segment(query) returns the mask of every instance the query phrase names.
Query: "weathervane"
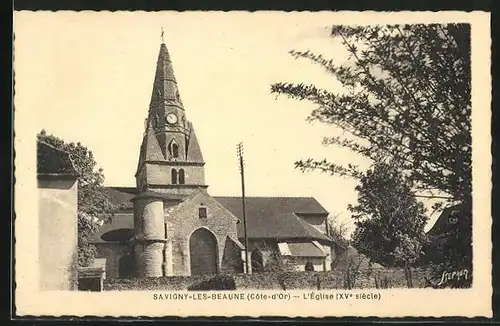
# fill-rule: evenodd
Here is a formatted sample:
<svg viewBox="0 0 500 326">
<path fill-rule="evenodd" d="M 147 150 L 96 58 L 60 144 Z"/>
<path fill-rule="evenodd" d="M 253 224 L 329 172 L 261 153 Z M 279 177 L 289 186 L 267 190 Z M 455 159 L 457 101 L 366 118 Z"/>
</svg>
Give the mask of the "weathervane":
<svg viewBox="0 0 500 326">
<path fill-rule="evenodd" d="M 162 26 L 161 28 L 161 40 L 163 44 L 164 42 L 164 31 Z"/>
</svg>

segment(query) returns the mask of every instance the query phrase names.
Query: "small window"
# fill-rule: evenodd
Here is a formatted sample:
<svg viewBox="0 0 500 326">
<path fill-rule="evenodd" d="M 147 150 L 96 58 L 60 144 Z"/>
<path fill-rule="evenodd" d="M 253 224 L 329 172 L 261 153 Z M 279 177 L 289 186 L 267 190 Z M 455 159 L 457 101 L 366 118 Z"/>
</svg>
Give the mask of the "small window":
<svg viewBox="0 0 500 326">
<path fill-rule="evenodd" d="M 178 158 L 179 156 L 179 148 L 177 144 L 175 143 L 173 143 L 172 146 L 172 154 L 173 158 Z"/>
<path fill-rule="evenodd" d="M 177 170 L 173 169 L 172 168 L 171 173 L 172 184 L 177 184 Z"/>
<path fill-rule="evenodd" d="M 305 265 L 305 271 L 314 271 L 314 266 L 312 262 L 311 261 L 307 261 Z"/>
<path fill-rule="evenodd" d="M 168 150 L 172 158 L 178 158 L 179 156 L 179 146 L 180 145 L 176 144 L 175 140 L 173 140 L 169 143 L 168 148 Z"/>
<path fill-rule="evenodd" d="M 207 208 L 205 207 L 199 207 L 199 218 L 207 218 Z"/>
<path fill-rule="evenodd" d="M 183 169 L 181 169 L 180 168 L 178 177 L 179 179 L 179 184 L 185 184 L 185 173 Z"/>
</svg>

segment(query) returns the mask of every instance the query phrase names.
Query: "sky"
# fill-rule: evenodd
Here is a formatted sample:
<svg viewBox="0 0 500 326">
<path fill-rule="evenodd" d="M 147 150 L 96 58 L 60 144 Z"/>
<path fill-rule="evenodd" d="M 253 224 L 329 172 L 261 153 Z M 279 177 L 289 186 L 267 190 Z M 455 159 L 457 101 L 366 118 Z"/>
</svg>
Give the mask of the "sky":
<svg viewBox="0 0 500 326">
<path fill-rule="evenodd" d="M 242 13 L 238 15 L 219 13 L 164 13 L 146 16 L 129 13 L 115 15 L 56 13 L 40 16 L 26 14 L 15 19 L 16 43 L 15 47 L 16 107 L 29 110 L 33 134 L 42 129 L 69 142 L 81 142 L 92 151 L 98 164 L 104 171 L 106 186 L 135 186 L 134 176 L 152 89 L 156 63 L 161 41 L 160 32 L 163 27 L 165 42 L 170 53 L 187 117 L 193 123 L 204 156 L 206 181 L 210 195 L 236 196 L 242 193 L 235 145 L 242 141 L 244 145 L 246 192 L 248 196 L 313 196 L 333 215 L 339 215 L 340 220 L 351 221 L 347 206 L 356 202 L 355 181 L 315 172 L 304 173 L 294 167 L 294 161 L 305 158 L 327 159 L 341 164 L 354 163 L 365 167 L 369 164 L 345 149 L 322 146 L 322 137 L 339 135 L 340 130 L 328 125 L 305 121 L 315 105 L 271 94 L 270 85 L 276 82 L 299 82 L 316 85 L 334 92 L 342 92 L 342 85 L 320 67 L 304 59 L 295 60 L 287 51 L 294 50 L 310 50 L 341 63 L 348 55 L 340 43 L 329 36 L 330 26 L 338 22 L 332 14 L 312 15 L 278 15 Z"/>
</svg>

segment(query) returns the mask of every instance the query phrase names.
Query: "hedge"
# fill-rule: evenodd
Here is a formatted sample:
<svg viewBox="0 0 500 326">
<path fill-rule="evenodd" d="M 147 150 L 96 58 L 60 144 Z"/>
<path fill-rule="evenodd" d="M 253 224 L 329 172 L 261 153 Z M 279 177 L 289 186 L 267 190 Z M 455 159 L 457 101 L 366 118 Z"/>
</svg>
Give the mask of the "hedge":
<svg viewBox="0 0 500 326">
<path fill-rule="evenodd" d="M 325 272 L 295 272 L 257 273 L 249 275 L 242 274 L 211 276 L 194 276 L 184 277 L 180 276 L 153 278 L 109 278 L 104 281 L 104 287 L 105 291 L 122 290 L 223 290 L 283 289 L 287 290 L 298 289 L 335 289 L 358 288 L 407 288 L 406 278 L 402 269 L 384 269 L 379 271 L 367 270 L 359 271 L 357 275 L 347 275 L 346 271 L 337 270 Z M 421 288 L 427 286 L 426 279 L 428 271 L 415 268 L 412 272 L 413 288 Z M 350 284 L 346 281 L 350 277 Z"/>
<path fill-rule="evenodd" d="M 171 277 L 162 277 L 156 278 L 152 277 L 142 278 L 108 278 L 104 280 L 104 291 L 114 291 L 133 290 L 137 291 L 166 290 L 186 290 L 190 285 L 209 280 L 211 276 L 173 276 Z"/>
</svg>

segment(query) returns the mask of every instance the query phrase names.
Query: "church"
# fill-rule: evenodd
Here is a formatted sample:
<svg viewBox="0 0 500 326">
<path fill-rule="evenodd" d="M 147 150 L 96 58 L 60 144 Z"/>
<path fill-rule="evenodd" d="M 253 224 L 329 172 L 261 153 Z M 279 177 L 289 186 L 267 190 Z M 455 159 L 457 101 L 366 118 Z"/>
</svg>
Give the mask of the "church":
<svg viewBox="0 0 500 326">
<path fill-rule="evenodd" d="M 205 180 L 204 159 L 193 125 L 187 118 L 187 112 L 182 102 L 170 54 L 163 41 L 160 47 L 149 108 L 135 176 L 136 187 L 106 187 L 109 198 L 118 209 L 111 221 L 105 224 L 89 240 L 97 247 L 97 259 L 105 260 L 106 277 L 149 277 L 207 275 L 221 273 L 258 273 L 266 270 L 273 257 L 283 258 L 296 270 L 328 271 L 341 246 L 329 235 L 327 220 L 328 213 L 314 197 L 246 197 L 245 214 L 247 222 L 248 261 L 246 265 L 242 197 L 210 196 Z"/>
</svg>

